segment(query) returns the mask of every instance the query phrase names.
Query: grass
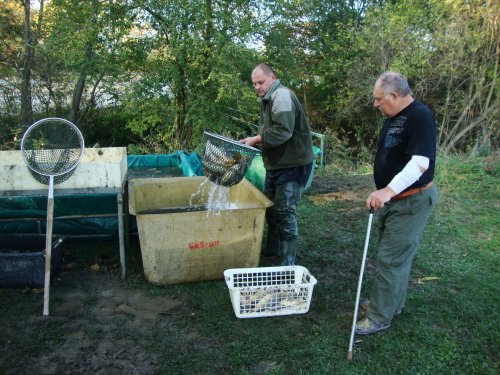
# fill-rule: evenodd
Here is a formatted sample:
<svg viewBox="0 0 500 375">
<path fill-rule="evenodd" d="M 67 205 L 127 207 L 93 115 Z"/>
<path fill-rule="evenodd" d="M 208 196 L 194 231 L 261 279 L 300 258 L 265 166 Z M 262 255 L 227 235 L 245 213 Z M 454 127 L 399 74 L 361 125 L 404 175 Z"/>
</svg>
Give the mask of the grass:
<svg viewBox="0 0 500 375">
<path fill-rule="evenodd" d="M 500 346 L 499 321 L 499 202 L 499 158 L 468 159 L 461 157 L 440 157 L 436 179 L 440 196 L 438 205 L 432 215 L 413 266 L 406 309 L 387 332 L 367 337 L 357 337 L 352 362 L 346 361 L 358 277 L 368 217 L 363 201 L 366 185 L 350 184 L 351 194 L 338 195 L 326 193 L 305 195 L 299 208 L 300 252 L 298 263 L 308 268 L 318 280 L 309 312 L 303 315 L 254 319 L 236 319 L 232 310 L 226 285 L 222 280 L 159 287 L 148 284 L 142 275 L 138 245 L 128 251 L 128 280 L 120 281 L 123 289 L 131 295 L 142 293 L 149 297 L 177 301 L 179 306 L 133 330 L 126 330 L 133 317 L 114 316 L 118 328 L 111 330 L 84 310 L 100 302 L 99 297 L 74 301 L 74 309 L 46 319 L 41 317 L 41 293 L 14 289 L 0 289 L 0 373 L 30 373 L 38 365 L 51 363 L 46 373 L 215 374 L 463 374 L 497 374 L 499 370 L 498 353 Z M 114 254 L 114 244 L 82 242 L 81 253 L 75 251 L 69 261 L 91 264 L 104 252 Z M 372 233 L 362 294 L 367 296 L 374 273 L 376 233 Z M 84 332 L 84 342 L 75 353 L 66 357 L 49 355 L 62 345 L 70 350 L 80 332 Z M 95 358 L 103 342 L 109 342 L 109 362 L 89 365 L 89 359 Z M 115 269 L 101 274 L 101 278 L 117 278 Z M 59 302 L 56 282 L 53 306 Z M 133 359 L 124 365 L 126 355 Z M 69 271 L 64 280 L 71 281 Z M 352 175 L 353 182 L 361 177 Z"/>
</svg>

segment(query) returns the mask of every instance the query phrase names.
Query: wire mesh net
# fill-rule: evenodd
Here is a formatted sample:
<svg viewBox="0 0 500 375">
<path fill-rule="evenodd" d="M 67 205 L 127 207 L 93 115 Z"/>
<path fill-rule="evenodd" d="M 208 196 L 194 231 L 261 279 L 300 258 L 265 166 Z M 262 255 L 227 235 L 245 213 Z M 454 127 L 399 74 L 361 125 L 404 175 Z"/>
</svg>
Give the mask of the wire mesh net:
<svg viewBox="0 0 500 375">
<path fill-rule="evenodd" d="M 212 181 L 220 185 L 228 187 L 232 186 L 240 182 L 243 178 L 254 157 L 259 153 L 258 149 L 242 144 L 228 138 L 208 132 L 204 132 L 204 141 L 205 143 L 203 155 L 203 174 Z"/>
<path fill-rule="evenodd" d="M 40 182 L 44 182 L 48 180 L 48 176 L 62 176 L 53 180 L 61 182 L 68 178 L 71 174 L 69 173 L 79 162 L 83 155 L 84 145 L 84 141 L 80 132 L 76 126 L 70 122 L 62 119 L 48 118 L 37 122 L 30 126 L 24 135 L 21 144 L 21 150 L 24 158 L 29 168 L 33 171 L 32 175 Z"/>
<path fill-rule="evenodd" d="M 49 183 L 49 176 L 39 174 L 30 168 L 28 168 L 28 170 L 33 178 L 37 181 L 42 184 L 48 185 Z M 71 169 L 70 171 L 60 175 L 54 177 L 54 184 L 59 184 L 65 181 L 70 178 L 73 174 L 75 172 L 76 168 L 75 169 Z"/>
</svg>

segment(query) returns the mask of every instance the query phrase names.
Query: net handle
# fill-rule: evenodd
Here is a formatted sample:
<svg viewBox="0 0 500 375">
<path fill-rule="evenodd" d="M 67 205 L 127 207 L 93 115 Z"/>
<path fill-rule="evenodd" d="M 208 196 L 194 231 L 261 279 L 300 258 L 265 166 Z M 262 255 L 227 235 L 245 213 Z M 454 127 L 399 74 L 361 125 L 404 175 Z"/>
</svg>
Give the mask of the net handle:
<svg viewBox="0 0 500 375">
<path fill-rule="evenodd" d="M 30 126 L 28 128 L 24 134 L 21 141 L 21 153 L 24 160 L 27 166 L 34 172 L 47 177 L 54 176 L 54 177 L 63 175 L 75 169 L 80 162 L 83 157 L 84 153 L 84 139 L 82 134 L 76 125 L 69 121 L 61 118 L 49 117 L 37 121 Z M 30 161 L 26 159 L 25 152 L 25 141 L 27 136 L 33 128 L 39 124 L 47 121 L 57 121 L 65 124 L 70 126 L 75 132 L 77 134 L 80 141 L 80 154 L 77 160 L 71 165 L 66 169 L 60 172 L 51 174 L 46 173 L 35 168 L 31 165 Z"/>
</svg>

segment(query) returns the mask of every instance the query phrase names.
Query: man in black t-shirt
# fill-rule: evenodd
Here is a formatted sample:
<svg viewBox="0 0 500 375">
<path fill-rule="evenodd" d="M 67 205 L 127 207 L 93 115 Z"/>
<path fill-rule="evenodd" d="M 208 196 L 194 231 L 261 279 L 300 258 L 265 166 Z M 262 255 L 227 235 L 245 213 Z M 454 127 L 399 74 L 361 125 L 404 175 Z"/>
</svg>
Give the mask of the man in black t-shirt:
<svg viewBox="0 0 500 375">
<path fill-rule="evenodd" d="M 432 182 L 436 157 L 436 128 L 432 113 L 425 105 L 414 100 L 406 78 L 399 73 L 385 72 L 377 80 L 373 90 L 374 104 L 387 118 L 380 133 L 374 165 L 374 179 L 377 190 L 370 193 L 366 201 L 366 207 L 377 211 L 377 222 L 380 237 L 377 258 L 377 271 L 364 319 L 356 324 L 356 334 L 371 334 L 390 327 L 392 319 L 400 314 L 404 306 L 412 262 L 417 250 L 425 226 L 437 199 L 437 191 Z"/>
</svg>

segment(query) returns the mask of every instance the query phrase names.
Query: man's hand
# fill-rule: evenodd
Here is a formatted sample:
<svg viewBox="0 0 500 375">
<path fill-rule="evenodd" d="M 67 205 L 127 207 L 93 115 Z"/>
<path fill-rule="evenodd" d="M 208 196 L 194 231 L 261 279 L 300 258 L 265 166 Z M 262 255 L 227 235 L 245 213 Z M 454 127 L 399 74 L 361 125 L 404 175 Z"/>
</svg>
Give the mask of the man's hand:
<svg viewBox="0 0 500 375">
<path fill-rule="evenodd" d="M 239 140 L 239 143 L 245 144 L 252 147 L 256 145 L 261 143 L 262 140 L 260 135 L 259 135 L 252 137 L 248 137 L 241 140 Z"/>
<path fill-rule="evenodd" d="M 366 201 L 366 207 L 370 209 L 372 207 L 375 211 L 383 207 L 385 203 L 389 201 L 395 194 L 393 190 L 389 187 L 385 187 L 385 188 L 371 192 L 368 197 Z"/>
</svg>

